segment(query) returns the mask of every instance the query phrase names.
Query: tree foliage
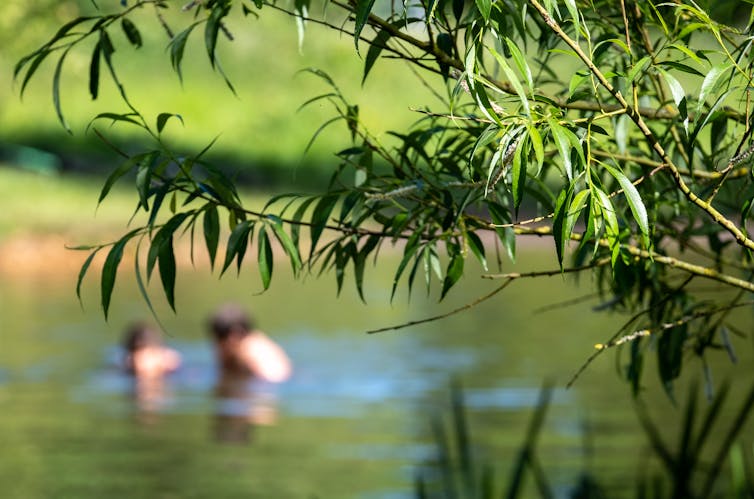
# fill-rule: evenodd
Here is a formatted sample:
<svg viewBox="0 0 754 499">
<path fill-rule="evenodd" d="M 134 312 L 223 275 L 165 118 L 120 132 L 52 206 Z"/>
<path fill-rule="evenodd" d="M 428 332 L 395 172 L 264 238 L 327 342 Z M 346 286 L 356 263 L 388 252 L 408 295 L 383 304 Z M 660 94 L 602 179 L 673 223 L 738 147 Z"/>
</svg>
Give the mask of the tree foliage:
<svg viewBox="0 0 754 499">
<path fill-rule="evenodd" d="M 388 244 L 398 247 L 403 254 L 395 271 L 393 287 L 437 280 L 442 299 L 467 271 L 466 260 L 477 259 L 490 279 L 501 279 L 501 285 L 484 300 L 520 278 L 563 273 L 592 273 L 605 310 L 624 311 L 631 316 L 597 351 L 623 345 L 629 353 L 628 380 L 639 389 L 644 356 L 657 353 L 661 380 L 670 391 L 689 352 L 703 358 L 716 349 L 733 354 L 730 335 L 739 333 L 731 312 L 751 305 L 754 240 L 747 234 L 754 194 L 752 170 L 752 18 L 749 7 L 733 2 L 708 6 L 690 1 L 474 0 L 414 0 L 398 3 L 370 0 L 326 0 L 324 9 L 305 0 L 288 3 L 264 0 L 134 1 L 100 2 L 101 13 L 70 20 L 46 43 L 19 61 L 14 71 L 22 93 L 44 60 L 56 61 L 52 81 L 53 106 L 64 128 L 66 103 L 58 85 L 70 50 L 90 50 L 89 89 L 94 100 L 106 74 L 113 81 L 129 111 L 102 113 L 92 119 L 93 129 L 102 121 L 138 127 L 154 141 L 152 150 L 124 155 L 103 186 L 100 202 L 127 173 L 135 178 L 138 209 L 147 214 L 147 222 L 113 242 L 83 249 L 107 252 L 101 276 L 102 306 L 106 316 L 120 260 L 127 245 L 144 246 L 146 254 L 136 252 L 136 278 L 148 303 L 144 282 L 157 267 L 166 298 L 173 308 L 176 271 L 173 241 L 182 234 L 205 245 L 213 265 L 222 273 L 254 256 L 264 289 L 272 282 L 277 244 L 296 273 L 333 272 L 339 291 L 349 274 L 362 294 L 366 262 Z M 363 126 L 357 109 L 322 69 L 307 70 L 327 83 L 329 91 L 304 103 L 330 102 L 335 116 L 313 135 L 332 124 L 345 123 L 352 144 L 339 152 L 328 191 L 315 195 L 275 196 L 261 212 L 248 209 L 228 176 L 202 158 L 210 145 L 197 154 L 185 156 L 170 149 L 160 138 L 165 125 L 181 116 L 160 110 L 140 111 L 117 74 L 116 46 L 145 44 L 144 30 L 164 30 L 169 63 L 180 77 L 190 38 L 200 38 L 210 64 L 233 92 L 236 83 L 224 72 L 217 46 L 233 46 L 234 32 L 273 10 L 286 12 L 297 20 L 301 43 L 306 44 L 305 24 L 318 23 L 354 37 L 354 51 L 364 59 L 363 80 L 387 58 L 401 59 L 421 78 L 443 86 L 442 104 L 423 107 L 414 126 L 380 139 Z M 550 238 L 558 256 L 552 268 L 525 275 L 491 273 L 488 262 L 515 255 L 521 238 Z M 132 14 L 152 8 L 156 20 L 150 25 Z M 93 259 L 89 258 L 81 270 L 79 286 Z"/>
</svg>

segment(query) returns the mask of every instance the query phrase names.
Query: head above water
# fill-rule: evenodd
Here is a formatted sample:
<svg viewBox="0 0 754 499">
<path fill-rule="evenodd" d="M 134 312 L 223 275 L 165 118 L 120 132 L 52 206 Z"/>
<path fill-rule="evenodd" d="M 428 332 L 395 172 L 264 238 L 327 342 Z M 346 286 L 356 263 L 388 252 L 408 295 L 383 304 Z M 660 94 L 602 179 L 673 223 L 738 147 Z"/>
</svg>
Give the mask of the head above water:
<svg viewBox="0 0 754 499">
<path fill-rule="evenodd" d="M 257 327 L 251 317 L 240 305 L 233 303 L 227 303 L 219 307 L 211 316 L 208 324 L 210 333 L 216 341 L 223 341 L 232 335 L 246 335 Z"/>
<path fill-rule="evenodd" d="M 159 331 L 145 322 L 133 322 L 127 329 L 124 337 L 123 346 L 127 352 L 132 353 L 138 350 L 146 347 L 160 344 L 161 338 Z"/>
</svg>

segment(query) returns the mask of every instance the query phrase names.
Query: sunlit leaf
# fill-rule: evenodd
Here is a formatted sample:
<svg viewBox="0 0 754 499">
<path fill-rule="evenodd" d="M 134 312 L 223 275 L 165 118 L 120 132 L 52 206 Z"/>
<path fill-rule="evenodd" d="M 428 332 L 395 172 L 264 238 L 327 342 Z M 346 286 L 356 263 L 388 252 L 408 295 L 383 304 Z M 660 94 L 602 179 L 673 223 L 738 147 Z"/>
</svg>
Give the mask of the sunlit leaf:
<svg viewBox="0 0 754 499">
<path fill-rule="evenodd" d="M 514 207 L 517 215 L 522 201 L 526 183 L 527 169 L 525 160 L 521 151 L 522 147 L 520 146 L 515 149 L 512 165 L 512 177 L 511 184 L 514 203 Z"/>
<path fill-rule="evenodd" d="M 555 120 L 549 117 L 548 123 L 560 157 L 563 163 L 569 181 L 573 179 L 573 169 L 571 159 L 571 145 L 564 128 Z"/>
<path fill-rule="evenodd" d="M 731 67 L 730 63 L 724 62 L 710 68 L 703 81 L 701 86 L 696 109 L 697 116 L 701 112 L 709 95 L 713 92 L 720 80 Z"/>
<path fill-rule="evenodd" d="M 490 16 L 492 7 L 492 0 L 475 0 L 477 8 L 485 22 L 489 21 Z"/>
<path fill-rule="evenodd" d="M 627 177 L 619 170 L 605 163 L 603 166 L 619 183 L 639 228 L 640 229 L 645 247 L 649 246 L 649 233 L 648 218 L 646 208 L 637 189 Z"/>
</svg>

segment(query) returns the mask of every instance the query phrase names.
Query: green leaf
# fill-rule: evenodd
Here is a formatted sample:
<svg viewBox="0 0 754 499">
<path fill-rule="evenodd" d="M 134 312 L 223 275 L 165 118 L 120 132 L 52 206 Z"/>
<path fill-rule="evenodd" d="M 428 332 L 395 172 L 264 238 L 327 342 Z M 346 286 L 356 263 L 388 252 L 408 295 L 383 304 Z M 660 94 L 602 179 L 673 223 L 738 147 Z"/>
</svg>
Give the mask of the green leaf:
<svg viewBox="0 0 754 499">
<path fill-rule="evenodd" d="M 416 252 L 419 247 L 420 232 L 416 231 L 408 239 L 405 246 L 403 256 L 394 276 L 391 294 L 391 303 L 396 293 L 398 283 L 407 265 Z"/>
<path fill-rule="evenodd" d="M 142 275 L 140 267 L 140 248 L 141 242 L 140 240 L 138 245 L 137 243 L 136 251 L 134 259 L 134 272 L 137 283 L 137 286 L 142 297 L 146 303 L 153 317 L 157 318 L 156 310 L 155 311 L 145 285 Z"/>
<path fill-rule="evenodd" d="M 354 36 L 354 41 L 357 53 L 359 49 L 359 41 L 361 33 L 368 20 L 370 14 L 376 0 L 356 0 Z"/>
<path fill-rule="evenodd" d="M 27 71 L 21 86 L 20 95 L 23 96 L 25 89 L 31 78 L 38 68 L 43 60 L 51 53 L 51 50 L 45 49 L 41 49 L 34 57 Z"/>
<path fill-rule="evenodd" d="M 463 274 L 464 264 L 464 259 L 460 253 L 455 253 L 450 259 L 443 284 L 441 295 L 441 300 L 445 297 L 450 289 L 454 286 Z"/>
<path fill-rule="evenodd" d="M 53 103 L 58 119 L 66 131 L 70 134 L 73 134 L 65 119 L 62 110 L 60 99 L 60 79 L 64 61 L 71 47 L 70 47 L 64 51 L 57 63 L 53 76 L 52 91 Z"/>
<path fill-rule="evenodd" d="M 132 21 L 124 16 L 121 23 L 122 28 L 128 40 L 134 47 L 139 48 L 142 46 L 142 39 L 141 35 L 139 31 Z"/>
<path fill-rule="evenodd" d="M 182 83 L 182 63 L 185 46 L 189 36 L 193 30 L 199 23 L 196 22 L 181 32 L 172 39 L 169 45 L 171 62 L 173 68 L 179 76 L 179 79 Z"/>
<path fill-rule="evenodd" d="M 158 134 L 162 132 L 168 120 L 173 117 L 177 118 L 182 124 L 184 124 L 182 116 L 178 114 L 170 113 L 160 113 L 157 118 L 156 123 Z"/>
<path fill-rule="evenodd" d="M 570 204 L 563 227 L 563 240 L 570 240 L 576 221 L 583 210 L 585 208 L 590 191 L 586 189 L 575 194 Z"/>
<path fill-rule="evenodd" d="M 203 225 L 204 237 L 210 260 L 211 269 L 214 269 L 214 265 L 216 257 L 220 231 L 219 218 L 217 207 L 217 205 L 213 203 L 208 204 L 203 217 Z"/>
<path fill-rule="evenodd" d="M 99 82 L 100 54 L 100 45 L 101 44 L 97 43 L 94 49 L 90 65 L 89 83 L 89 87 L 90 93 L 92 100 L 96 100 L 98 96 Z"/>
<path fill-rule="evenodd" d="M 605 192 L 598 188 L 594 188 L 594 192 L 598 201 L 602 218 L 606 224 L 606 231 L 608 238 L 610 238 L 612 243 L 616 242 L 619 234 L 619 226 L 614 206 Z"/>
<path fill-rule="evenodd" d="M 160 244 L 160 248 L 158 254 L 158 260 L 160 276 L 166 298 L 173 311 L 175 311 L 174 296 L 176 273 L 176 265 L 173 242 L 173 236 L 171 235 Z"/>
<path fill-rule="evenodd" d="M 535 154 L 535 158 L 537 162 L 537 171 L 540 171 L 544 163 L 544 149 L 542 140 L 541 135 L 535 126 L 531 124 L 527 124 L 527 128 L 529 137 Z"/>
<path fill-rule="evenodd" d="M 140 204 L 144 209 L 145 211 L 149 211 L 149 206 L 148 201 L 152 175 L 155 161 L 157 160 L 159 153 L 158 151 L 153 151 L 144 158 L 137 166 L 136 183 L 137 190 L 140 198 Z"/>
<path fill-rule="evenodd" d="M 516 217 L 518 214 L 518 210 L 521 204 L 526 184 L 527 168 L 521 152 L 523 148 L 521 143 L 515 150 L 512 165 L 512 191 L 514 202 L 514 208 L 516 212 Z"/>
<path fill-rule="evenodd" d="M 123 255 L 124 247 L 131 237 L 125 236 L 114 244 L 107 256 L 102 270 L 101 283 L 101 302 L 105 318 L 107 321 L 112 292 L 116 278 L 118 267 Z"/>
<path fill-rule="evenodd" d="M 485 252 L 485 248 L 483 242 L 475 232 L 467 231 L 464 233 L 468 246 L 482 266 L 482 267 L 486 272 L 488 268 Z"/>
<path fill-rule="evenodd" d="M 371 43 L 365 59 L 364 71 L 362 81 L 362 86 L 363 86 L 369 73 L 382 51 L 386 46 L 391 34 L 389 31 L 384 29 L 379 31 Z"/>
<path fill-rule="evenodd" d="M 147 279 L 150 279 L 154 267 L 158 260 L 160 251 L 163 245 L 168 239 L 173 237 L 173 235 L 183 222 L 187 218 L 192 215 L 192 211 L 187 212 L 178 213 L 169 219 L 157 232 L 152 239 L 147 258 Z"/>
<path fill-rule="evenodd" d="M 668 72 L 659 67 L 657 68 L 665 80 L 671 92 L 674 101 L 677 107 L 680 106 L 681 102 L 686 98 L 686 93 L 679 81 L 673 76 Z"/>
<path fill-rule="evenodd" d="M 310 237 L 311 245 L 310 252 L 310 256 L 313 255 L 316 250 L 316 246 L 324 229 L 327 224 L 330 215 L 336 204 L 338 199 L 338 195 L 327 195 L 322 197 L 315 207 L 311 216 Z"/>
<path fill-rule="evenodd" d="M 284 230 L 281 219 L 279 217 L 268 215 L 268 219 L 272 220 L 273 224 L 271 226 L 277 239 L 290 259 L 292 268 L 295 274 L 302 268 L 302 261 L 298 249 L 288 234 Z"/>
<path fill-rule="evenodd" d="M 530 69 L 523 54 L 516 44 L 510 39 L 506 37 L 505 42 L 519 71 L 524 77 L 527 84 L 530 89 L 534 89 L 534 84 L 532 74 Z"/>
<path fill-rule="evenodd" d="M 730 69 L 731 65 L 726 62 L 713 66 L 706 75 L 702 83 L 696 109 L 697 116 L 701 113 L 707 98 L 715 89 L 722 76 Z"/>
<path fill-rule="evenodd" d="M 562 189 L 557 199 L 556 204 L 553 221 L 553 235 L 556 248 L 557 258 L 562 271 L 563 266 L 563 261 L 567 240 L 565 232 L 567 213 L 569 204 L 569 200 L 571 196 L 571 189 Z"/>
<path fill-rule="evenodd" d="M 221 22 L 222 18 L 226 16 L 229 9 L 221 4 L 216 4 L 213 8 L 206 22 L 204 36 L 206 49 L 212 68 L 215 68 L 216 62 L 215 50 Z"/>
<path fill-rule="evenodd" d="M 247 220 L 236 225 L 233 229 L 229 237 L 226 250 L 225 260 L 221 271 L 221 275 L 225 272 L 236 257 L 239 264 L 243 257 L 248 243 L 248 238 L 253 222 Z"/>
<path fill-rule="evenodd" d="M 573 181 L 573 169 L 571 159 L 571 144 L 566 134 L 564 127 L 559 124 L 554 118 L 548 118 L 548 123 L 560 157 L 563 162 L 564 168 L 569 181 Z"/>
<path fill-rule="evenodd" d="M 115 182 L 142 161 L 149 155 L 154 152 L 149 152 L 133 156 L 124 162 L 117 168 L 110 175 L 106 180 L 101 191 L 98 201 L 98 205 L 103 201 L 110 191 Z"/>
<path fill-rule="evenodd" d="M 635 63 L 628 73 L 627 77 L 628 83 L 633 83 L 646 69 L 650 65 L 652 60 L 652 56 L 645 56 Z"/>
<path fill-rule="evenodd" d="M 132 124 L 143 128 L 142 124 L 131 117 L 138 116 L 138 115 L 134 113 L 119 114 L 115 113 L 105 112 L 97 115 L 91 120 L 87 128 L 91 127 L 96 120 L 103 119 L 109 119 L 115 122 L 123 122 Z"/>
<path fill-rule="evenodd" d="M 258 267 L 264 290 L 268 289 L 270 285 L 274 262 L 272 250 L 268 236 L 264 226 L 260 229 L 257 241 L 258 249 Z"/>
<path fill-rule="evenodd" d="M 77 282 L 76 289 L 76 293 L 77 297 L 81 302 L 81 286 L 84 278 L 93 260 L 96 255 L 103 247 L 98 247 L 91 252 L 83 264 L 79 272 Z"/>
<path fill-rule="evenodd" d="M 619 183 L 622 189 L 631 210 L 634 218 L 642 234 L 642 239 L 646 248 L 649 246 L 649 233 L 648 218 L 646 208 L 637 189 L 632 183 L 620 170 L 605 163 L 604 167 Z"/>
<path fill-rule="evenodd" d="M 488 22 L 491 14 L 492 4 L 492 0 L 475 0 L 477 8 L 485 22 Z"/>
<path fill-rule="evenodd" d="M 526 115 L 530 115 L 530 108 L 527 95 L 518 77 L 510 67 L 502 56 L 489 46 L 488 49 L 495 58 L 512 86 L 518 95 Z M 522 64 L 526 64 L 524 60 Z"/>
<path fill-rule="evenodd" d="M 673 389 L 673 381 L 680 375 L 684 346 L 687 334 L 687 327 L 683 325 L 662 332 L 657 344 L 658 364 L 660 378 L 667 393 L 672 398 L 674 398 Z"/>
</svg>

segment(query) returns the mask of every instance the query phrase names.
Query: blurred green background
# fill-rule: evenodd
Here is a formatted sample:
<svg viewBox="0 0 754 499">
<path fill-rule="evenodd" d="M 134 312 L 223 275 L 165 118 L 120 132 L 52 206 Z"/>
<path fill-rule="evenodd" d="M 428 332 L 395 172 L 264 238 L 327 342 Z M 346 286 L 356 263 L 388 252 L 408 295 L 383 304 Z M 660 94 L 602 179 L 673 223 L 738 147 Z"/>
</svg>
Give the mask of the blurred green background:
<svg viewBox="0 0 754 499">
<path fill-rule="evenodd" d="M 352 38 L 308 22 L 303 46 L 299 47 L 296 23 L 288 15 L 266 8 L 260 17 L 236 15 L 226 23 L 235 40 L 220 39 L 218 51 L 223 67 L 238 92 L 234 96 L 221 77 L 211 69 L 204 45 L 202 27 L 193 32 L 186 47 L 183 66 L 183 85 L 171 67 L 167 36 L 150 8 L 143 8 L 133 18 L 145 42 L 139 50 L 130 45 L 118 26 L 110 31 L 117 50 L 113 57 L 132 103 L 152 122 L 160 112 L 180 113 L 186 126 L 174 121 L 169 124 L 164 135 L 169 144 L 187 152 L 197 152 L 218 136 L 211 155 L 215 162 L 256 184 L 317 185 L 330 174 L 336 152 L 350 146 L 350 137 L 344 124 L 338 124 L 324 131 L 306 155 L 305 146 L 319 127 L 336 113 L 325 100 L 298 111 L 307 99 L 331 91 L 319 78 L 299 71 L 312 66 L 330 74 L 347 98 L 359 106 L 362 120 L 378 138 L 384 138 L 386 130 L 403 129 L 421 116 L 409 109 L 438 101 L 419 78 L 401 62 L 381 59 L 362 88 L 363 61 L 355 52 Z M 16 146 L 31 145 L 60 156 L 68 168 L 104 174 L 113 164 L 113 155 L 91 132 L 85 133 L 89 121 L 99 112 L 128 112 L 108 74 L 102 69 L 99 98 L 93 102 L 88 91 L 89 65 L 95 40 L 68 54 L 61 81 L 62 107 L 74 136 L 68 136 L 58 121 L 52 104 L 51 83 L 57 55 L 49 56 L 28 86 L 23 100 L 19 99 L 20 81 L 12 82 L 12 69 L 17 60 L 49 39 L 63 21 L 93 12 L 92 3 L 82 0 L 78 2 L 5 2 L 0 9 L 0 102 L 0 150 L 6 160 L 29 159 L 29 151 Z M 126 126 L 111 127 L 103 120 L 97 128 L 120 145 L 130 142 L 135 149 L 144 136 Z M 193 21 L 193 15 L 174 9 L 166 12 L 166 21 L 176 33 Z M 98 2 L 103 11 L 119 8 L 119 2 Z M 38 156 L 32 159 L 43 165 L 49 158 Z"/>
</svg>

